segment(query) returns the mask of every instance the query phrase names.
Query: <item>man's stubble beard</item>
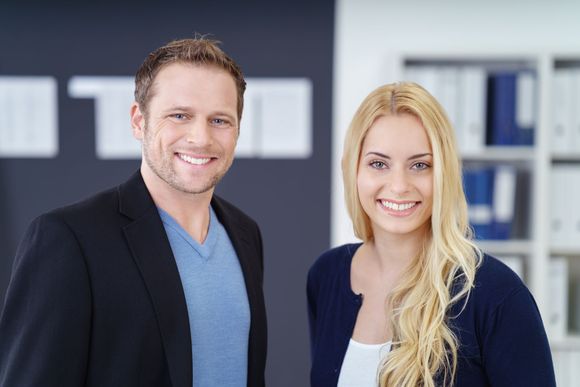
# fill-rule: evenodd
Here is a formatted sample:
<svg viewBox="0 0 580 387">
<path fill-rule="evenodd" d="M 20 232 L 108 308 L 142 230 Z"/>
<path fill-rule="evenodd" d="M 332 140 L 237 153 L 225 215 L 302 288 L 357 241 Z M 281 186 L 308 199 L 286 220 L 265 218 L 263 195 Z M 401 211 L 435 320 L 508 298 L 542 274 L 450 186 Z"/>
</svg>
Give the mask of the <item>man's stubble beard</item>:
<svg viewBox="0 0 580 387">
<path fill-rule="evenodd" d="M 193 189 L 180 182 L 176 172 L 173 167 L 173 153 L 169 154 L 162 151 L 160 161 L 160 165 L 156 165 L 150 156 L 150 133 L 147 127 L 145 127 L 145 133 L 142 144 L 143 148 L 143 156 L 148 166 L 155 174 L 155 175 L 174 189 L 178 191 L 190 194 L 201 194 L 207 192 L 215 187 L 219 181 L 223 178 L 233 163 L 233 157 L 232 159 L 223 171 L 217 173 L 211 177 L 207 184 L 197 189 Z"/>
</svg>

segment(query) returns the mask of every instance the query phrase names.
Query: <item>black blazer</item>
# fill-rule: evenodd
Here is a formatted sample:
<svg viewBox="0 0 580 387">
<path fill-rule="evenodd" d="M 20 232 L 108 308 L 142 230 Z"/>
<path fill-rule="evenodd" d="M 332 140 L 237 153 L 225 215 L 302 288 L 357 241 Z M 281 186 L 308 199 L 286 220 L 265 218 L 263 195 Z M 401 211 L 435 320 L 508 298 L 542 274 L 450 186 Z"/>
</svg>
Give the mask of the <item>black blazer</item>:
<svg viewBox="0 0 580 387">
<path fill-rule="evenodd" d="M 46 386 L 63 387 L 82 386 L 107 387 L 111 386 L 192 387 L 192 364 L 191 341 L 186 303 L 177 267 L 160 216 L 139 172 L 123 184 L 79 203 L 44 214 L 33 221 L 18 248 L 0 322 L 0 387 Z M 265 308 L 262 289 L 263 279 L 263 256 L 261 235 L 256 223 L 228 202 L 214 196 L 211 205 L 227 232 L 239 258 L 245 281 L 251 314 L 248 362 L 248 386 L 263 386 L 267 341 Z"/>
</svg>

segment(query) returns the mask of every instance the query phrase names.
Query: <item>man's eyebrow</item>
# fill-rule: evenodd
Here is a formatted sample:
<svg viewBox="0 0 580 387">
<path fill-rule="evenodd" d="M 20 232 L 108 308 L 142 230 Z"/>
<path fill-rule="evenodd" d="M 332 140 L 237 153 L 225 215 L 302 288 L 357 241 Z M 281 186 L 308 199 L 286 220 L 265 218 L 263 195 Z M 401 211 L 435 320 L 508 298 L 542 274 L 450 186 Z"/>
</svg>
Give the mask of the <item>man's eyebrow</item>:
<svg viewBox="0 0 580 387">
<path fill-rule="evenodd" d="M 189 112 L 190 110 L 187 106 L 175 105 L 173 106 L 171 106 L 163 110 L 163 112 L 184 111 L 185 111 Z"/>
</svg>

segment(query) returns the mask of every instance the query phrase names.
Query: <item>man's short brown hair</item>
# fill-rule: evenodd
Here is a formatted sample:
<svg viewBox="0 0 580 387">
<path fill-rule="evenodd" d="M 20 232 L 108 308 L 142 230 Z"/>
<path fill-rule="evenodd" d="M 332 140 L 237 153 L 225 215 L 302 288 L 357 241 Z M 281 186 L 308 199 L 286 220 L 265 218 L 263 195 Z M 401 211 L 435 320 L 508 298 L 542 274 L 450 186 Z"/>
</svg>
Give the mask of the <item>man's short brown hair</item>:
<svg viewBox="0 0 580 387">
<path fill-rule="evenodd" d="M 231 74 L 236 84 L 237 92 L 237 107 L 238 119 L 241 119 L 243 107 L 243 95 L 246 87 L 246 83 L 240 68 L 237 63 L 221 50 L 218 46 L 221 42 L 209 39 L 201 38 L 175 40 L 157 49 L 149 54 L 138 70 L 135 77 L 135 100 L 144 114 L 147 114 L 148 104 L 154 93 L 152 87 L 155 78 L 159 71 L 168 64 L 177 63 L 181 63 L 205 66 L 213 66 L 222 69 Z"/>
</svg>

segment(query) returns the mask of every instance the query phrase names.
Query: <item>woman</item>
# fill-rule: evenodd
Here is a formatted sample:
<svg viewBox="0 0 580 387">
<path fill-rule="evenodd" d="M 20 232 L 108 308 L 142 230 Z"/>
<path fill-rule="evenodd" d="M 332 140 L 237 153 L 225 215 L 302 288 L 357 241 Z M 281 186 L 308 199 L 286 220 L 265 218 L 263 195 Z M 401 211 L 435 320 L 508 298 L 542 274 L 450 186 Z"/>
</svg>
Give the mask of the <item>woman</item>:
<svg viewBox="0 0 580 387">
<path fill-rule="evenodd" d="M 525 386 L 556 386 L 548 342 L 539 313 L 530 292 L 514 273 L 493 257 L 483 254 L 471 240 L 466 201 L 462 187 L 461 166 L 451 126 L 441 106 L 427 91 L 414 83 L 396 83 L 377 88 L 364 100 L 355 115 L 346 136 L 342 164 L 346 202 L 356 235 L 363 243 L 340 246 L 324 253 L 309 271 L 307 288 L 309 309 L 312 360 L 311 381 L 313 387 L 332 386 Z"/>
</svg>

